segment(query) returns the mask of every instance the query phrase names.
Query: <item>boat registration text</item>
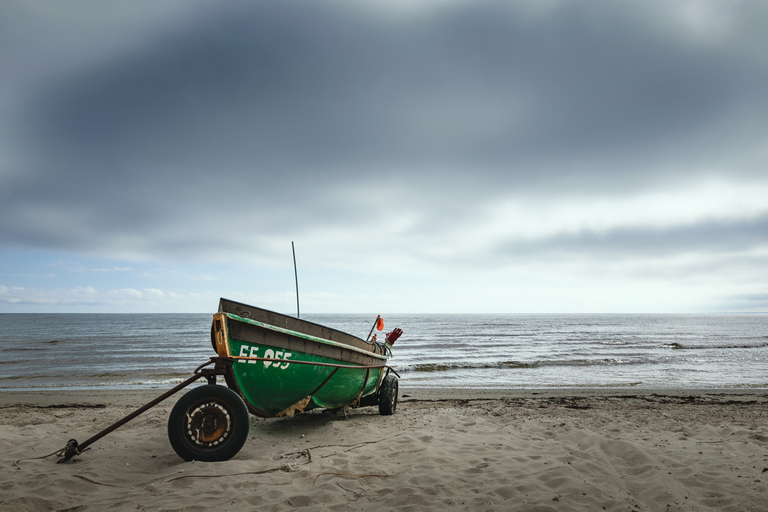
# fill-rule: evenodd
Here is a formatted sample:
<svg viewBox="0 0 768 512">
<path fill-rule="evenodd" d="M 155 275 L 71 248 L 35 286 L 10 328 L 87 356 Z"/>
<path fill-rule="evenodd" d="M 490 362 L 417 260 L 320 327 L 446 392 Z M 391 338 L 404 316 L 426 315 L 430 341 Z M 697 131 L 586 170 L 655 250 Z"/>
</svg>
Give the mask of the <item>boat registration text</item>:
<svg viewBox="0 0 768 512">
<path fill-rule="evenodd" d="M 278 351 L 270 349 L 265 350 L 262 356 L 259 356 L 260 347 L 254 346 L 249 347 L 245 345 L 241 345 L 239 357 L 262 357 L 268 359 L 289 359 L 293 354 L 289 352 Z M 287 369 L 290 363 L 281 361 L 268 361 L 262 361 L 266 368 L 272 366 L 275 368 Z M 248 360 L 247 363 L 254 364 L 258 362 L 257 360 Z M 239 360 L 238 363 L 245 363 L 247 360 Z"/>
</svg>

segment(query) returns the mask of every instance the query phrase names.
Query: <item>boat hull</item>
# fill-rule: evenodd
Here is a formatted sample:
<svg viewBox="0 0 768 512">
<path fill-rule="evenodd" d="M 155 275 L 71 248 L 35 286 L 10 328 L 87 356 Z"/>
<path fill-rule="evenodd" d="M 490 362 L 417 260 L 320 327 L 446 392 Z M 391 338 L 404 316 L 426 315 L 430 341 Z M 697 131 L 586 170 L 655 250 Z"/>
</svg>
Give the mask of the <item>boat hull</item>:
<svg viewBox="0 0 768 512">
<path fill-rule="evenodd" d="M 214 315 L 213 329 L 213 341 L 219 356 L 234 360 L 226 377 L 228 385 L 242 397 L 251 413 L 265 417 L 289 415 L 314 408 L 338 408 L 354 405 L 365 397 L 376 393 L 386 369 L 387 356 L 374 353 L 362 339 L 363 348 L 255 320 L 253 311 L 247 318 L 230 313 L 221 312 Z M 350 334 L 333 331 L 337 338 Z M 292 327 L 303 327 L 294 323 Z"/>
</svg>

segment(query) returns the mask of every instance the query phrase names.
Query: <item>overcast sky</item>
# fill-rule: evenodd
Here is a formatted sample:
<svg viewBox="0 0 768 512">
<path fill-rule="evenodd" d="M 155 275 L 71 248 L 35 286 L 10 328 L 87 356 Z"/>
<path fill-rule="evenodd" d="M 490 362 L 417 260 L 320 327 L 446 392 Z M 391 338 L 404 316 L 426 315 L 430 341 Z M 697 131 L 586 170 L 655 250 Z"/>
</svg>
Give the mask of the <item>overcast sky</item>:
<svg viewBox="0 0 768 512">
<path fill-rule="evenodd" d="M 252 1 L 0 1 L 0 312 L 215 312 L 219 296 L 290 313 L 296 311 L 291 241 L 295 242 L 302 312 L 501 313 L 768 311 L 768 3 L 763 0 L 677 1 L 552 0 Z"/>
</svg>

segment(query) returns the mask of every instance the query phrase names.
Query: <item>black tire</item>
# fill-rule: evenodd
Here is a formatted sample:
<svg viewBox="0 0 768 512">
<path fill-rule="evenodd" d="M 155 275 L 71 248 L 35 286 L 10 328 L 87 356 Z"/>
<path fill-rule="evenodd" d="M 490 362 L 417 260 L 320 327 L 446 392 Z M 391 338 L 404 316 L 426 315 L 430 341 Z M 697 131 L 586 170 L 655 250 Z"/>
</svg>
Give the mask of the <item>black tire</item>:
<svg viewBox="0 0 768 512">
<path fill-rule="evenodd" d="M 249 428 L 249 416 L 246 406 L 238 395 L 226 387 L 218 385 L 205 385 L 191 390 L 180 398 L 171 411 L 168 423 L 168 437 L 175 452 L 186 461 L 194 460 L 208 462 L 229 460 L 238 453 L 247 439 Z"/>
<path fill-rule="evenodd" d="M 382 381 L 379 391 L 379 411 L 381 415 L 391 415 L 395 413 L 398 399 L 398 380 L 396 376 L 392 375 L 387 375 Z"/>
</svg>

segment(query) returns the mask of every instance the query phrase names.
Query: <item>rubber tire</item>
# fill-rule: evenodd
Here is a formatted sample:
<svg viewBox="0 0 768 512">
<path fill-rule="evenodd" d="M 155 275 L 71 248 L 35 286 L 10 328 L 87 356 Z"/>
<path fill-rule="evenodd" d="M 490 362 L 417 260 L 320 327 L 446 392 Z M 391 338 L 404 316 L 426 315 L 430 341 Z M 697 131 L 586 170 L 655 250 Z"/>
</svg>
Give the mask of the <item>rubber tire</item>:
<svg viewBox="0 0 768 512">
<path fill-rule="evenodd" d="M 238 453 L 246 441 L 249 430 L 249 414 L 245 405 L 240 397 L 233 391 L 223 386 L 217 385 L 205 385 L 193 389 L 185 394 L 177 401 L 170 414 L 168 424 L 168 434 L 169 440 L 175 452 L 186 461 L 194 460 L 208 462 L 229 460 Z M 192 436 L 187 424 L 188 416 L 192 416 L 197 408 L 207 405 L 213 406 L 214 412 L 225 415 L 226 424 L 229 428 L 224 441 L 217 442 L 215 446 L 200 446 Z"/>
<path fill-rule="evenodd" d="M 382 415 L 391 415 L 395 413 L 398 399 L 398 380 L 396 376 L 392 375 L 387 375 L 382 381 L 379 391 L 379 413 Z"/>
</svg>

